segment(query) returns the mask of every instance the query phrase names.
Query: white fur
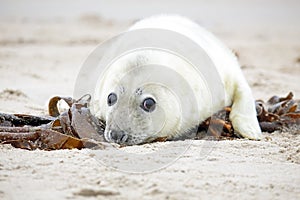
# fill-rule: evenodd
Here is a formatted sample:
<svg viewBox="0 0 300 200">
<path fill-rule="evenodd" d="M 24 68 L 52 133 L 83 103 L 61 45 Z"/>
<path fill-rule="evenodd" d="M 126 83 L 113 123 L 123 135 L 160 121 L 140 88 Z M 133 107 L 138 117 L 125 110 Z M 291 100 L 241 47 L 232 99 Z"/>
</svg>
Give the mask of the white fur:
<svg viewBox="0 0 300 200">
<path fill-rule="evenodd" d="M 192 120 L 194 116 L 199 116 L 198 120 L 202 121 L 211 115 L 211 112 L 216 112 L 221 109 L 224 104 L 221 100 L 214 105 L 210 105 L 209 92 L 202 77 L 193 69 L 189 63 L 171 54 L 158 51 L 148 50 L 139 50 L 121 57 L 113 63 L 98 84 L 97 89 L 96 98 L 98 99 L 99 105 L 97 116 L 108 122 L 105 133 L 107 140 L 111 139 L 109 135 L 110 129 L 116 129 L 115 120 L 121 119 L 116 126 L 132 135 L 134 139 L 127 144 L 133 144 L 145 142 L 151 133 L 151 131 L 156 131 L 155 125 L 163 119 L 162 114 L 144 114 L 140 111 L 128 112 L 128 107 L 124 102 L 128 102 L 130 96 L 147 78 L 151 73 L 151 69 L 143 68 L 136 69 L 140 66 L 152 64 L 171 66 L 172 70 L 181 75 L 191 86 L 194 94 L 199 94 L 196 98 L 197 103 L 200 113 L 193 113 L 197 108 L 191 108 L 189 115 L 182 116 L 179 103 L 168 102 L 168 99 L 185 97 L 187 90 L 177 82 L 179 80 L 169 81 L 168 87 L 176 89 L 178 94 L 174 95 L 168 90 L 154 86 L 145 86 L 143 95 L 149 95 L 159 99 L 160 105 L 164 112 L 163 114 L 166 119 L 156 137 L 173 136 L 179 136 L 190 129 L 194 128 L 196 122 Z M 231 51 L 210 33 L 193 22 L 186 18 L 178 16 L 155 16 L 139 21 L 128 30 L 148 28 L 156 28 L 165 29 L 177 32 L 186 36 L 198 44 L 203 48 L 215 65 L 224 85 L 225 91 L 225 106 L 233 105 L 230 117 L 236 132 L 242 136 L 251 139 L 261 139 L 261 131 L 256 116 L 254 101 L 249 87 L 243 75 L 236 58 Z M 112 91 L 118 94 L 118 101 L 116 107 L 107 107 L 107 97 Z M 136 96 L 133 105 L 128 106 L 139 106 L 138 102 L 145 97 Z M 129 79 L 124 80 L 124 75 L 132 72 Z M 151 124 L 147 121 L 148 117 L 152 120 Z M 186 104 L 189 104 L 188 100 L 184 100 Z"/>
</svg>

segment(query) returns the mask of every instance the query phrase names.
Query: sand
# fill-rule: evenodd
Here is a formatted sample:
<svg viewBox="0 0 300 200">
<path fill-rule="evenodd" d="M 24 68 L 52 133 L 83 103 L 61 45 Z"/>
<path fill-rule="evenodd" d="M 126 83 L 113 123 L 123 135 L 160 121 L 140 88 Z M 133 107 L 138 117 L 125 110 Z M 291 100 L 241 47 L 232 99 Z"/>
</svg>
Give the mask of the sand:
<svg viewBox="0 0 300 200">
<path fill-rule="evenodd" d="M 149 163 L 149 152 L 156 156 L 152 162 L 163 168 L 149 173 L 127 173 L 106 166 L 109 160 L 119 160 L 119 168 L 126 169 L 122 162 L 129 158 L 117 155 L 109 148 L 102 151 L 99 156 L 97 151 L 85 150 L 30 151 L 13 148 L 9 145 L 0 145 L 0 199 L 146 199 L 300 199 L 300 136 L 299 127 L 282 132 L 266 133 L 261 141 L 251 141 L 244 139 L 220 141 L 181 141 L 149 144 L 124 148 L 120 151 L 140 155 L 140 163 L 129 163 L 133 172 L 143 171 L 142 163 Z M 54 95 L 72 96 L 77 74 L 89 53 L 102 41 L 126 29 L 132 22 L 140 17 L 139 13 L 116 18 L 112 16 L 102 17 L 91 12 L 51 18 L 40 18 L 24 17 L 21 11 L 19 16 L 0 16 L 0 112 L 47 115 L 47 101 Z M 192 12 L 191 17 L 201 22 L 238 54 L 243 71 L 253 91 L 255 98 L 265 100 L 274 94 L 285 95 L 291 90 L 300 99 L 300 38 L 300 27 L 296 20 L 274 22 L 274 27 L 267 21 L 254 20 L 255 23 L 242 23 L 237 21 L 231 26 L 223 25 L 221 18 L 209 16 L 208 20 Z M 168 150 L 175 150 L 173 162 L 168 164 L 169 154 L 163 152 L 155 153 L 159 149 L 165 149 L 166 145 Z M 220 11 L 227 5 L 212 1 L 207 8 L 217 7 Z M 294 3 L 287 9 L 296 10 L 297 1 L 288 1 Z M 281 1 L 275 1 L 278 9 Z M 254 8 L 260 7 L 255 0 Z M 229 24 L 231 17 L 223 22 Z M 280 12 L 277 17 L 275 10 L 276 19 L 281 18 Z M 293 12 L 285 12 L 292 16 Z M 107 7 L 115 5 L 105 4 Z M 190 10 L 194 6 L 187 6 Z"/>
</svg>

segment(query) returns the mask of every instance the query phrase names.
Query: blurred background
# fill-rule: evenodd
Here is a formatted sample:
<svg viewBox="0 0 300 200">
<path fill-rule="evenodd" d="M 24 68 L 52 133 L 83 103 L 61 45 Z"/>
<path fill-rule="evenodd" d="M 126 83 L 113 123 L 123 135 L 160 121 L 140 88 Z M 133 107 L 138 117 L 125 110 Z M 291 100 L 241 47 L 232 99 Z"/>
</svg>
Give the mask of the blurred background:
<svg viewBox="0 0 300 200">
<path fill-rule="evenodd" d="M 133 23 L 142 18 L 156 14 L 177 14 L 189 17 L 212 32 L 237 54 L 243 70 L 256 98 L 265 99 L 274 94 L 284 95 L 291 91 L 300 93 L 299 83 L 300 71 L 300 0 L 173 0 L 54 0 L 0 0 L 0 110 L 9 112 L 12 104 L 24 112 L 33 112 L 33 108 L 38 112 L 44 112 L 46 103 L 51 96 L 56 95 L 72 96 L 73 89 L 80 67 L 92 50 L 103 41 L 125 30 Z"/>
<path fill-rule="evenodd" d="M 292 29 L 295 26 L 299 25 L 300 13 L 300 0 L 209 0 L 142 0 L 53 0 L 1 0 L 0 13 L 0 18 L 19 18 L 31 20 L 41 19 L 45 20 L 50 19 L 70 19 L 75 17 L 79 17 L 86 14 L 100 16 L 107 19 L 120 20 L 135 20 L 155 14 L 168 13 L 174 13 L 186 16 L 194 19 L 206 26 L 220 26 L 235 29 L 239 27 L 250 27 L 254 26 L 267 27 L 288 28 Z"/>
</svg>

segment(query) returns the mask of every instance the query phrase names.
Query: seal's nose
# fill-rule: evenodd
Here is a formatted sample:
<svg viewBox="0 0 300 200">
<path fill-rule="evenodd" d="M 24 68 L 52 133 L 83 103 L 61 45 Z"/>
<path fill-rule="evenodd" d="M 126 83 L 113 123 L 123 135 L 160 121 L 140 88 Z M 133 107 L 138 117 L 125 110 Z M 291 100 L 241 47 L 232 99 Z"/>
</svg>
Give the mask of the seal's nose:
<svg viewBox="0 0 300 200">
<path fill-rule="evenodd" d="M 119 143 L 121 144 L 126 142 L 128 138 L 128 135 L 123 131 L 117 131 L 113 130 L 109 133 L 111 134 L 111 139 L 115 141 L 113 142 Z"/>
</svg>

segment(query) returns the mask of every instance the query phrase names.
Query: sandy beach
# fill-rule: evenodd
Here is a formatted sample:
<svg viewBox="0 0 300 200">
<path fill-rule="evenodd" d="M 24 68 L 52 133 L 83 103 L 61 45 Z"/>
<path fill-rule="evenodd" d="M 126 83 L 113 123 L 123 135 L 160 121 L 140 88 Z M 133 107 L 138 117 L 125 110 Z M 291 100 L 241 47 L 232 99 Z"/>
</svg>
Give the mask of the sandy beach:
<svg viewBox="0 0 300 200">
<path fill-rule="evenodd" d="M 165 1 L 160 5 L 142 1 L 130 0 L 125 3 L 114 1 L 79 1 L 73 4 L 69 0 L 48 2 L 41 4 L 34 0 L 24 1 L 0 1 L 0 112 L 11 113 L 23 113 L 35 115 L 47 115 L 47 102 L 54 95 L 72 96 L 77 75 L 83 63 L 92 50 L 101 42 L 125 30 L 136 20 L 154 14 L 171 12 L 188 16 L 207 28 L 238 54 L 242 69 L 252 89 L 255 99 L 265 100 L 274 95 L 286 96 L 291 90 L 300 100 L 300 23 L 300 5 L 297 0 L 281 1 L 247 1 L 243 3 L 233 0 L 221 2 L 215 1 Z M 135 152 L 152 152 L 167 145 L 177 150 L 184 146 L 188 147 L 179 158 L 161 169 L 146 173 L 127 173 L 108 167 L 100 162 L 96 152 L 89 150 L 28 151 L 14 148 L 9 145 L 0 145 L 0 199 L 216 199 L 300 199 L 300 132 L 299 127 L 282 132 L 264 133 L 262 141 L 252 141 L 244 139 L 217 141 L 181 141 L 124 147 L 122 151 Z M 153 162 L 163 163 L 168 159 L 166 154 L 159 154 Z M 103 158 L 115 157 L 107 148 L 103 153 Z M 147 154 L 141 160 L 147 162 Z M 144 6 L 137 9 L 137 4 Z"/>
</svg>

